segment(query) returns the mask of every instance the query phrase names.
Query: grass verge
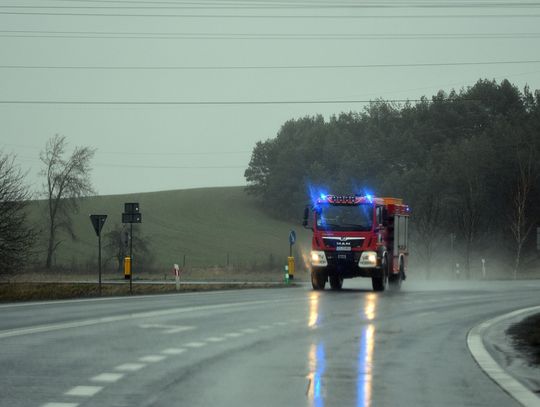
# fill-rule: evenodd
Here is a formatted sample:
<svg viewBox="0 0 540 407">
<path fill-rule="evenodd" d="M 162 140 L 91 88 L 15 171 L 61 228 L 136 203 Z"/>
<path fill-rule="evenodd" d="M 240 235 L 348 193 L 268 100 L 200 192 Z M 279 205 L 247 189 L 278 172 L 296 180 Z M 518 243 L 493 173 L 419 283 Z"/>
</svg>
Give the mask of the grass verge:
<svg viewBox="0 0 540 407">
<path fill-rule="evenodd" d="M 518 349 L 527 355 L 530 363 L 534 365 L 540 366 L 540 314 L 536 314 L 526 318 L 522 321 L 513 325 L 507 329 L 506 333 L 511 336 Z"/>
<path fill-rule="evenodd" d="M 22 283 L 0 283 L 0 302 L 52 300 L 79 298 L 86 298 L 99 297 L 99 288 L 97 283 L 37 283 L 26 282 Z M 250 288 L 264 288 L 285 287 L 285 284 L 275 284 L 263 282 L 257 283 L 251 283 L 239 282 L 231 284 L 216 283 L 198 284 L 180 284 L 180 292 L 190 292 L 235 289 Z M 138 282 L 133 284 L 133 295 L 161 294 L 172 293 L 177 292 L 174 284 L 156 284 L 140 283 Z M 101 296 L 130 296 L 129 282 L 124 284 L 102 284 L 102 292 Z"/>
</svg>

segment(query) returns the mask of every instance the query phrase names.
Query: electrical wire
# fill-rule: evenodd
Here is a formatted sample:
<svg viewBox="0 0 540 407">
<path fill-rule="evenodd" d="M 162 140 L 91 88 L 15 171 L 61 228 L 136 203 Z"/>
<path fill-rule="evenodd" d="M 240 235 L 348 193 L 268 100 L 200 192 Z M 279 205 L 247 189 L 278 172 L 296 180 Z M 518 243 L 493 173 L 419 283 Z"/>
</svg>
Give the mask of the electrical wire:
<svg viewBox="0 0 540 407">
<path fill-rule="evenodd" d="M 79 65 L 0 65 L 0 69 L 17 69 L 40 70 L 290 70 L 319 69 L 323 70 L 330 69 L 353 69 L 378 68 L 428 67 L 461 66 L 505 65 L 526 64 L 539 64 L 540 60 L 517 60 L 513 61 L 472 61 L 450 62 L 422 63 L 373 64 L 365 64 L 317 65 L 248 65 L 244 66 L 238 65 L 229 65 L 213 66 L 209 65 L 193 66 L 101 66 Z"/>
</svg>

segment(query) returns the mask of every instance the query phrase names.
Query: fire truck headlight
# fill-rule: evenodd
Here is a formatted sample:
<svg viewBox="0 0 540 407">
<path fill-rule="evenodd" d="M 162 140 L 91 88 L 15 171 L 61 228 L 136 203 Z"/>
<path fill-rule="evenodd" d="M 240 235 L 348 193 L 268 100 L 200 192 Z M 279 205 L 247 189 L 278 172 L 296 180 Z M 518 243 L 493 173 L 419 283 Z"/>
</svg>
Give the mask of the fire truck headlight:
<svg viewBox="0 0 540 407">
<path fill-rule="evenodd" d="M 312 251 L 311 254 L 311 264 L 314 266 L 323 266 L 323 267 L 328 265 L 326 257 L 324 251 Z"/>
<path fill-rule="evenodd" d="M 360 267 L 373 267 L 377 266 L 377 253 L 373 251 L 366 251 L 361 254 L 361 256 L 358 265 Z"/>
</svg>

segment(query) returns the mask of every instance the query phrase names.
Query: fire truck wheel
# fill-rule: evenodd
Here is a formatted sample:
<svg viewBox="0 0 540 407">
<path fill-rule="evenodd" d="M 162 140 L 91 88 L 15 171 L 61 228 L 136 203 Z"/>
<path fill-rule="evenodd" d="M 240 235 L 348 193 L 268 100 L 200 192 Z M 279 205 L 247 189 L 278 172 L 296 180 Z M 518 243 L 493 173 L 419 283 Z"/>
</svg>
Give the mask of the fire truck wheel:
<svg viewBox="0 0 540 407">
<path fill-rule="evenodd" d="M 311 269 L 311 278 L 312 286 L 314 290 L 324 290 L 326 283 L 327 277 L 326 273 L 322 270 L 317 269 L 313 269 L 312 271 Z"/>
<path fill-rule="evenodd" d="M 341 276 L 335 275 L 331 275 L 329 279 L 330 283 L 330 286 L 332 290 L 341 290 L 343 285 L 343 279 Z"/>
<path fill-rule="evenodd" d="M 389 281 L 389 288 L 393 290 L 398 291 L 401 289 L 404 273 L 403 267 L 403 263 L 400 263 L 399 274 L 390 276 Z"/>
<path fill-rule="evenodd" d="M 388 280 L 388 265 L 386 257 L 383 257 L 382 265 L 383 275 L 384 276 L 378 277 L 372 277 L 372 286 L 374 291 L 384 291 L 386 288 Z"/>
</svg>

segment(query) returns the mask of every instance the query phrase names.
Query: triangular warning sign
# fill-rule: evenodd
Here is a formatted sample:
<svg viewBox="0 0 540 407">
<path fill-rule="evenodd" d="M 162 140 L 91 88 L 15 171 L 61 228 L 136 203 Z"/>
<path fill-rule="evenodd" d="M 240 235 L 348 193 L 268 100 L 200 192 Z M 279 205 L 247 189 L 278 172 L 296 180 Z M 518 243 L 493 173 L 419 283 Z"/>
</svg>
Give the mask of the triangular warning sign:
<svg viewBox="0 0 540 407">
<path fill-rule="evenodd" d="M 107 215 L 90 215 L 90 218 L 93 226 L 95 230 L 97 236 L 99 236 L 107 217 Z"/>
</svg>

